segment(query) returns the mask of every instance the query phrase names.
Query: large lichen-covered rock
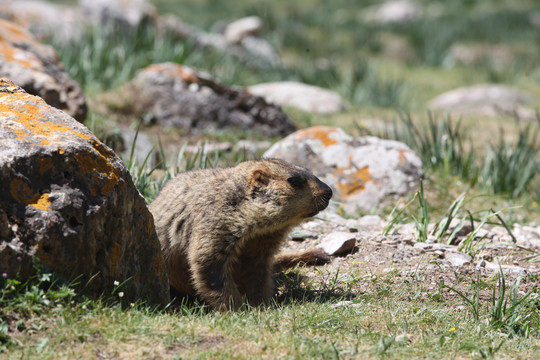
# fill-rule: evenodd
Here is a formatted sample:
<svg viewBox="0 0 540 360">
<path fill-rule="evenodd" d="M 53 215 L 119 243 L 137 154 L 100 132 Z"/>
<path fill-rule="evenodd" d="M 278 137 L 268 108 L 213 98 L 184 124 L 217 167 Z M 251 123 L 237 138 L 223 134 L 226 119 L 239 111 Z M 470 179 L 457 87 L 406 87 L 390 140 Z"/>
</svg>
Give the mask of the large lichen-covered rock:
<svg viewBox="0 0 540 360">
<path fill-rule="evenodd" d="M 283 112 L 279 106 L 267 103 L 263 98 L 251 95 L 242 88 L 224 85 L 204 74 L 187 67 L 171 63 L 161 63 L 152 65 L 140 71 L 134 79 L 114 93 L 103 96 L 100 100 L 104 102 L 114 111 L 137 118 L 143 118 L 148 122 L 170 127 L 182 128 L 192 132 L 199 132 L 203 130 L 229 128 L 234 129 L 253 130 L 268 136 L 286 136 L 297 129 L 291 119 Z"/>
<path fill-rule="evenodd" d="M 31 94 L 37 95 L 44 99 L 48 104 L 66 112 L 80 122 L 84 122 L 87 111 L 86 101 L 82 90 L 78 84 L 67 75 L 53 48 L 39 43 L 26 31 L 10 22 L 0 19 L 0 77 L 6 77 Z"/>
<path fill-rule="evenodd" d="M 12 277 L 29 275 L 28 259 L 34 257 L 68 280 L 76 279 L 90 296 L 110 295 L 118 282 L 126 282 L 119 291 L 123 291 L 126 302 L 144 298 L 152 303 L 165 304 L 169 301 L 168 279 L 152 217 L 147 208 L 145 201 L 136 189 L 126 168 L 119 158 L 86 128 L 63 112 L 47 105 L 42 99 L 28 94 L 8 80 L 0 78 L 0 185 L 0 272 Z"/>
<path fill-rule="evenodd" d="M 411 149 L 401 142 L 376 138 L 371 136 L 356 138 L 352 137 L 339 128 L 334 127 L 317 126 L 300 130 L 279 141 L 264 153 L 263 157 L 277 157 L 308 168 L 327 183 L 334 189 L 334 200 L 342 202 L 344 209 L 347 213 L 354 213 L 358 211 L 371 211 L 383 206 L 393 204 L 397 197 L 403 196 L 416 189 L 423 172 L 421 160 Z"/>
</svg>

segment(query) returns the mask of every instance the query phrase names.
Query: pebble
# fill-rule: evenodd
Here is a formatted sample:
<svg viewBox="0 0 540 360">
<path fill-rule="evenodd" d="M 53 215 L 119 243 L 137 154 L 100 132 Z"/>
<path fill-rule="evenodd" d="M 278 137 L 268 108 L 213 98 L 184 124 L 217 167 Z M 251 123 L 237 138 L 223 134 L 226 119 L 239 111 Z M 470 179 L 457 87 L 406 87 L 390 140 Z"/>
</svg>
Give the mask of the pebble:
<svg viewBox="0 0 540 360">
<path fill-rule="evenodd" d="M 352 302 L 352 301 L 347 300 L 345 301 L 341 301 L 333 305 L 332 308 L 349 307 L 357 308 L 362 306 L 362 304 Z"/>
<path fill-rule="evenodd" d="M 497 273 L 502 269 L 503 274 L 525 275 L 526 275 L 527 271 L 525 268 L 519 266 L 509 265 L 500 265 L 500 268 L 498 263 L 488 262 L 486 262 L 486 270 L 492 272 L 497 272 Z"/>
<path fill-rule="evenodd" d="M 459 252 L 446 252 L 445 259 L 450 262 L 451 266 L 459 267 L 471 264 L 472 260 L 471 256 L 467 254 Z"/>
<path fill-rule="evenodd" d="M 358 226 L 363 227 L 371 228 L 375 228 L 382 227 L 383 223 L 381 217 L 377 215 L 367 215 L 358 219 Z"/>
<path fill-rule="evenodd" d="M 350 253 L 354 248 L 356 244 L 356 235 L 346 232 L 334 232 L 324 237 L 321 241 L 321 243 L 318 247 L 325 251 L 328 255 L 335 256 Z"/>
<path fill-rule="evenodd" d="M 486 262 L 485 260 L 481 260 L 476 263 L 475 268 L 476 271 L 480 271 L 481 269 L 486 267 Z"/>
<path fill-rule="evenodd" d="M 311 231 L 302 229 L 294 229 L 290 234 L 291 239 L 294 241 L 303 241 L 307 238 L 312 238 L 316 239 L 318 236 L 317 234 Z"/>
</svg>

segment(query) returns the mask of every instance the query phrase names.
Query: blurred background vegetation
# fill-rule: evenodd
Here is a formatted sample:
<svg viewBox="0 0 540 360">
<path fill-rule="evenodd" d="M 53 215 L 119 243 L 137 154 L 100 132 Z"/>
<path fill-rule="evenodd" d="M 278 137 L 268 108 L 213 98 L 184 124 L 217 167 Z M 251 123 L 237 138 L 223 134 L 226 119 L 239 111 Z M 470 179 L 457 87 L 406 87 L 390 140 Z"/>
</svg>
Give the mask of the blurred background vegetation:
<svg viewBox="0 0 540 360">
<path fill-rule="evenodd" d="M 531 107 L 537 111 L 540 95 L 540 3 L 532 0 L 465 0 L 441 1 L 417 0 L 423 10 L 423 15 L 414 21 L 385 23 L 370 20 L 368 14 L 383 1 L 321 0 L 261 0 L 257 1 L 239 0 L 224 2 L 213 0 L 153 0 L 159 14 L 175 14 L 184 21 L 205 31 L 214 31 L 229 22 L 247 16 L 257 15 L 263 22 L 262 37 L 269 41 L 280 57 L 281 64 L 274 66 L 254 61 L 246 62 L 212 49 L 195 47 L 193 41 L 158 34 L 152 25 L 144 25 L 128 33 L 105 27 L 88 31 L 82 41 L 68 46 L 55 45 L 67 70 L 83 87 L 89 97 L 117 87 L 132 78 L 139 69 L 156 62 L 171 61 L 197 68 L 228 84 L 247 86 L 267 81 L 294 80 L 334 90 L 349 102 L 350 107 L 342 113 L 330 115 L 309 114 L 293 109 L 285 109 L 299 127 L 318 125 L 340 126 L 353 135 L 375 135 L 404 141 L 422 157 L 426 171 L 426 193 L 435 209 L 444 209 L 463 191 L 469 191 L 472 208 L 491 207 L 508 210 L 512 220 L 538 222 L 540 195 L 538 121 L 525 121 L 507 116 L 467 116 L 453 118 L 429 114 L 426 103 L 435 96 L 458 87 L 490 83 L 507 85 L 531 94 L 534 100 Z M 208 134 L 208 141 L 256 139 L 256 135 L 244 133 Z M 478 55 L 468 60 L 458 56 L 459 48 Z M 99 133 L 100 125 L 110 120 L 91 114 Z M 75 0 L 61 0 L 62 3 L 75 3 Z"/>
</svg>

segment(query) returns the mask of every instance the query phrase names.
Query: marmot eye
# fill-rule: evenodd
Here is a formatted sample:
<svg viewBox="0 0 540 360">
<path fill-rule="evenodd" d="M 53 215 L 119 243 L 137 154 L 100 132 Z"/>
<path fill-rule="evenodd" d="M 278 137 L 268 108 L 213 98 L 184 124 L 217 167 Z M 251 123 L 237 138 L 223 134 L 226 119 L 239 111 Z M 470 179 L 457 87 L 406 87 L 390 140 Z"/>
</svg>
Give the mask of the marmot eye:
<svg viewBox="0 0 540 360">
<path fill-rule="evenodd" d="M 307 182 L 306 178 L 300 175 L 293 175 L 287 179 L 288 182 L 292 187 L 297 188 L 301 187 L 307 183 Z"/>
</svg>

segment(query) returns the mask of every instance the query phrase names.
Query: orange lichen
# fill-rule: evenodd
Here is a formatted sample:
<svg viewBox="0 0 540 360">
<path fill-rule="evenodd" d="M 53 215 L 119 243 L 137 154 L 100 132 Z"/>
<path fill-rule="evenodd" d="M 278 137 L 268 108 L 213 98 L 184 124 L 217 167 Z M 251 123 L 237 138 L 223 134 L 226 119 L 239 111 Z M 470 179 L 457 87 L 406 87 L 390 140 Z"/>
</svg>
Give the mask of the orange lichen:
<svg viewBox="0 0 540 360">
<path fill-rule="evenodd" d="M 33 39 L 32 36 L 27 33 L 17 26 L 7 21 L 0 19 L 0 54 L 2 54 L 5 62 L 15 62 L 25 67 L 35 69 L 44 63 L 34 54 L 30 51 L 22 50 L 18 44 L 25 44 L 27 49 L 29 44 L 31 48 L 42 49 L 45 47 Z"/>
<path fill-rule="evenodd" d="M 10 192 L 13 198 L 19 203 L 34 207 L 34 208 L 46 211 L 50 209 L 51 202 L 50 202 L 48 193 L 40 194 L 33 191 L 33 189 L 28 185 L 26 181 L 20 178 L 14 178 L 10 183 Z"/>
<path fill-rule="evenodd" d="M 70 133 L 82 139 L 90 141 L 92 147 L 95 151 L 94 154 L 88 153 L 76 155 L 82 173 L 94 173 L 91 191 L 93 195 L 100 193 L 104 195 L 109 194 L 119 182 L 119 177 L 114 166 L 109 160 L 115 156 L 113 152 L 93 136 L 76 131 L 69 125 L 58 124 L 50 121 L 44 121 L 42 112 L 47 106 L 41 99 L 24 93 L 9 94 L 11 93 L 0 93 L 0 112 L 12 121 L 5 124 L 4 128 L 16 135 L 15 140 L 27 142 L 33 145 L 44 146 L 50 145 L 50 139 L 59 133 Z M 40 173 L 45 172 L 50 165 L 40 164 Z M 65 154 L 65 148 L 57 147 L 59 154 Z"/>
<path fill-rule="evenodd" d="M 61 133 L 70 132 L 83 139 L 90 140 L 91 136 L 75 131 L 72 127 L 48 121 L 43 121 L 43 110 L 48 106 L 41 98 L 29 95 L 25 93 L 1 93 L 2 103 L 0 103 L 0 113 L 23 126 L 14 126 L 8 123 L 4 126 L 16 135 L 16 140 L 23 141 L 29 141 L 35 139 L 39 139 L 38 145 L 46 146 L 50 144 L 49 139 L 56 133 Z"/>
<path fill-rule="evenodd" d="M 34 39 L 27 33 L 17 26 L 8 21 L 0 19 L 0 28 L 3 29 L 2 34 L 0 37 L 3 40 L 8 37 L 15 42 L 26 42 L 35 43 Z"/>
<path fill-rule="evenodd" d="M 110 276 L 114 277 L 116 273 L 116 267 L 120 258 L 122 254 L 122 249 L 121 245 L 117 242 L 115 242 L 111 250 L 110 258 L 111 264 L 111 271 Z"/>
<path fill-rule="evenodd" d="M 19 50 L 9 46 L 3 45 L 0 42 L 0 53 L 3 57 L 5 62 L 14 62 L 19 64 L 24 67 L 32 69 L 38 68 L 34 62 L 38 61 L 36 57 L 29 53 L 24 54 Z M 21 59 L 24 57 L 28 59 L 30 55 L 34 63 L 30 61 Z"/>
<path fill-rule="evenodd" d="M 50 210 L 50 207 L 51 203 L 49 199 L 49 195 L 48 193 L 44 193 L 39 198 L 36 203 L 30 204 L 29 205 L 37 209 L 43 210 L 46 211 Z"/>
<path fill-rule="evenodd" d="M 42 175 L 46 172 L 52 169 L 54 166 L 52 159 L 53 158 L 47 157 L 40 157 L 40 167 L 39 171 L 40 175 Z"/>
<path fill-rule="evenodd" d="M 317 139 L 321 141 L 325 147 L 331 146 L 332 145 L 337 144 L 337 141 L 331 138 L 330 134 L 337 132 L 336 128 L 324 126 L 315 126 L 306 129 L 300 130 L 295 134 L 301 138 L 308 138 Z"/>
<path fill-rule="evenodd" d="M 347 174 L 347 169 L 341 168 L 337 169 L 336 173 L 341 175 L 342 180 L 340 179 L 336 184 L 340 193 L 341 199 L 345 199 L 355 194 L 364 190 L 367 182 L 373 181 L 373 180 L 369 171 L 369 167 L 365 165 L 365 167 L 358 169 L 353 173 Z"/>
<path fill-rule="evenodd" d="M 6 94 L 2 97 L 9 96 L 10 99 L 0 104 L 0 112 L 9 117 L 16 123 L 23 127 L 16 127 L 9 123 L 4 126 L 11 131 L 17 136 L 16 140 L 25 141 L 38 137 L 46 140 L 53 132 L 60 131 L 64 132 L 72 129 L 67 126 L 41 121 L 41 111 L 37 104 L 28 102 L 20 103 L 27 95 L 18 93 L 20 94 Z M 38 103 L 44 101 L 36 97 L 32 97 L 30 101 Z"/>
<path fill-rule="evenodd" d="M 399 162 L 404 165 L 408 163 L 407 159 L 405 155 L 405 154 L 409 152 L 408 150 L 400 149 L 399 151 L 398 149 L 399 155 Z"/>
<path fill-rule="evenodd" d="M 93 154 L 87 153 L 76 155 L 80 168 L 82 173 L 87 173 L 94 172 L 91 189 L 90 189 L 93 196 L 97 195 L 98 191 L 103 195 L 109 194 L 119 182 L 119 177 L 115 168 L 109 160 L 115 154 L 100 142 L 96 140 L 92 140 L 93 147 L 97 152 Z"/>
<path fill-rule="evenodd" d="M 198 83 L 198 78 L 196 72 L 190 68 L 179 65 L 172 65 L 154 64 L 147 67 L 144 71 L 164 73 L 174 76 L 177 76 L 185 82 L 190 83 Z"/>
<path fill-rule="evenodd" d="M 10 192 L 12 196 L 16 201 L 20 203 L 27 204 L 36 203 L 39 198 L 39 194 L 35 193 L 32 189 L 27 183 L 26 181 L 20 178 L 16 178 L 11 181 L 10 186 Z"/>
</svg>

